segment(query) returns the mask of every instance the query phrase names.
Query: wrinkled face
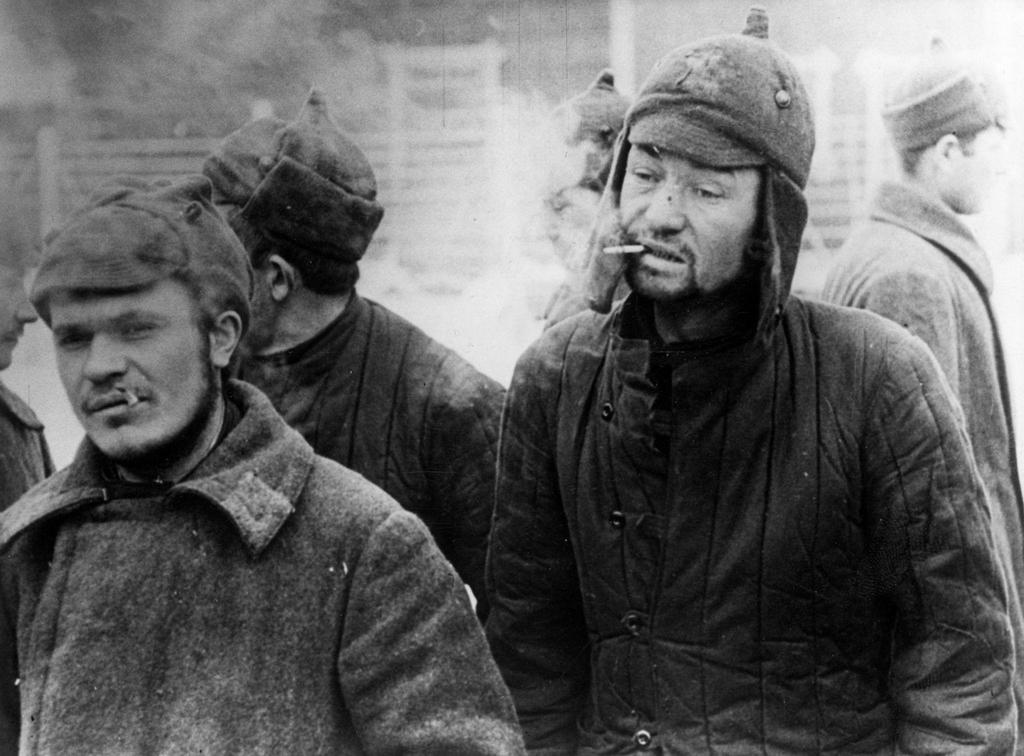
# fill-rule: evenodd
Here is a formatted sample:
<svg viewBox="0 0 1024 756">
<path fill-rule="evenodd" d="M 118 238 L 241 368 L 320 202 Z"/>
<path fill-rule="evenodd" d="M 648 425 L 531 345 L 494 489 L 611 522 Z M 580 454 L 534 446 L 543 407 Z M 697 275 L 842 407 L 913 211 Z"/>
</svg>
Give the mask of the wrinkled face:
<svg viewBox="0 0 1024 756">
<path fill-rule="evenodd" d="M 658 302 L 678 302 L 705 297 L 723 290 L 745 272 L 746 254 L 758 221 L 761 174 L 757 168 L 721 170 L 700 165 L 684 157 L 644 144 L 634 144 L 630 149 L 620 197 L 621 222 L 627 242 L 641 244 L 646 249 L 642 254 L 630 256 L 626 279 L 634 290 Z"/>
<path fill-rule="evenodd" d="M 22 271 L 0 264 L 0 371 L 8 368 L 12 362 L 13 352 L 23 332 L 25 325 L 37 320 L 36 312 L 28 300 Z"/>
<path fill-rule="evenodd" d="M 159 464 L 186 456 L 196 444 L 208 421 L 219 387 L 211 357 L 210 339 L 199 326 L 198 307 L 185 284 L 167 278 L 137 292 L 79 294 L 56 292 L 50 299 L 51 323 L 60 377 L 74 410 L 90 439 L 104 455 L 123 466 Z"/>
<path fill-rule="evenodd" d="M 946 202 L 955 213 L 972 214 L 981 212 L 986 206 L 997 183 L 997 176 L 1006 170 L 1005 137 L 1003 130 L 996 126 L 992 126 L 977 133 L 971 143 L 964 143 L 951 155 L 951 169 L 943 195 Z"/>
<path fill-rule="evenodd" d="M 600 198 L 600 194 L 592 189 L 578 185 L 565 187 L 549 196 L 544 202 L 545 216 L 545 231 L 555 250 L 558 259 L 571 271 L 581 268 Z"/>
</svg>

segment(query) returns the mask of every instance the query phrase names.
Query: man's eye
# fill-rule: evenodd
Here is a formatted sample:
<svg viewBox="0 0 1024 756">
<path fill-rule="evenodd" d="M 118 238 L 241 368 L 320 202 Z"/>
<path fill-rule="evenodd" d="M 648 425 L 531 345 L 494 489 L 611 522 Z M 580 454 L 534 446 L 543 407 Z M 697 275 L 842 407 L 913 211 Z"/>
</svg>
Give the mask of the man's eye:
<svg viewBox="0 0 1024 756">
<path fill-rule="evenodd" d="M 721 190 L 714 187 L 706 186 L 695 186 L 693 190 L 696 195 L 701 199 L 708 200 L 717 200 L 723 198 L 724 194 Z"/>
<path fill-rule="evenodd" d="M 153 332 L 154 328 L 151 324 L 138 323 L 126 325 L 120 329 L 120 333 L 123 338 L 130 340 L 144 338 Z"/>
<path fill-rule="evenodd" d="M 632 172 L 633 177 L 638 181 L 642 183 L 651 183 L 657 180 L 657 175 L 652 170 L 641 168 L 635 168 Z"/>
<path fill-rule="evenodd" d="M 67 351 L 83 348 L 89 343 L 89 336 L 83 333 L 71 332 L 58 335 L 55 340 L 58 348 Z"/>
</svg>

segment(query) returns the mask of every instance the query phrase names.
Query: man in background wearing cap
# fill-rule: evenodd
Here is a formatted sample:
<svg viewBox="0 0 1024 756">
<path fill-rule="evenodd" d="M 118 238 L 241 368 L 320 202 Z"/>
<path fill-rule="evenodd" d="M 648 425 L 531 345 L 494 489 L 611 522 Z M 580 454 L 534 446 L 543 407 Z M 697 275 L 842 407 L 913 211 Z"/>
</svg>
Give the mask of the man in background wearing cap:
<svg viewBox="0 0 1024 756">
<path fill-rule="evenodd" d="M 559 261 L 566 270 L 566 278 L 550 298 L 544 313 L 544 327 L 548 328 L 568 317 L 589 308 L 583 290 L 583 273 L 586 267 L 587 242 L 595 219 L 601 194 L 607 181 L 615 141 L 630 103 L 615 87 L 613 73 L 607 69 L 602 71 L 586 90 L 561 104 L 553 113 L 556 129 L 564 136 L 560 148 L 564 153 L 552 162 L 548 177 L 549 189 L 544 199 L 545 231 Z"/>
<path fill-rule="evenodd" d="M 993 530 L 1006 559 L 1014 630 L 1018 638 L 1017 669 L 1024 672 L 1024 621 L 1019 596 L 1024 587 L 1024 516 L 1004 355 L 991 302 L 993 279 L 989 258 L 960 216 L 983 211 L 1006 157 L 1003 151 L 1005 112 L 1003 94 L 992 76 L 945 51 L 937 40 L 930 55 L 914 63 L 895 80 L 882 116 L 901 161 L 902 179 L 881 184 L 866 219 L 846 241 L 822 291 L 826 301 L 873 311 L 909 329 L 930 347 L 963 409 L 974 456 L 991 501 Z M 1017 675 L 1019 713 L 1024 716 L 1024 677 Z"/>
<path fill-rule="evenodd" d="M 53 472 L 53 465 L 40 421 L 22 399 L 0 381 L 0 512 L 8 507 L 32 486 Z M 37 316 L 26 295 L 24 287 L 25 268 L 18 260 L 0 258 L 0 372 L 11 366 L 14 351 L 26 325 L 37 320 Z"/>
<path fill-rule="evenodd" d="M 64 754 L 517 753 L 522 747 L 512 708 L 462 584 L 420 522 L 364 478 L 316 454 L 255 388 L 221 377 L 249 321 L 251 272 L 245 251 L 212 205 L 209 180 L 197 175 L 174 183 L 125 180 L 105 188 L 47 242 L 31 299 L 53 332 L 60 377 L 87 436 L 71 465 L 36 487 L 0 516 L 0 753 Z"/>
<path fill-rule="evenodd" d="M 333 124 L 321 93 L 313 91 L 298 118 L 290 124 L 272 117 L 255 120 L 227 137 L 206 162 L 203 170 L 213 183 L 216 198 L 249 253 L 255 272 L 253 325 L 237 375 L 264 391 L 284 418 L 321 454 L 363 474 L 425 522 L 441 549 L 476 596 L 480 616 L 484 617 L 483 567 L 492 508 L 498 417 L 504 390 L 453 352 L 381 305 L 361 298 L 355 290 L 359 262 L 382 216 L 373 172 L 362 152 Z"/>
<path fill-rule="evenodd" d="M 487 572 L 491 610 L 486 626 L 491 647 L 516 701 L 528 748 L 539 753 L 1009 753 L 1014 743 L 1013 657 L 1005 594 L 982 489 L 954 400 L 924 345 L 882 318 L 788 296 L 807 213 L 803 192 L 815 143 L 808 96 L 791 61 L 767 40 L 767 18 L 759 9 L 748 18 L 747 33 L 701 40 L 671 52 L 655 66 L 628 113 L 602 206 L 596 243 L 608 252 L 591 256 L 593 305 L 607 311 L 622 266 L 633 293 L 608 314 L 579 314 L 544 333 L 517 364 L 503 414 L 496 507 Z"/>
</svg>

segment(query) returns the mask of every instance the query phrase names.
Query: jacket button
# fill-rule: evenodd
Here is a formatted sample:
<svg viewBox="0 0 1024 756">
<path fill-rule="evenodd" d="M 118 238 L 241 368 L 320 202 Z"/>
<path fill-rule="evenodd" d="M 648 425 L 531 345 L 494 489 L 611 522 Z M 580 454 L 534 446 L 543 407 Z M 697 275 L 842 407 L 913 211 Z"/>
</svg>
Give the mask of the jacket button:
<svg viewBox="0 0 1024 756">
<path fill-rule="evenodd" d="M 632 739 L 635 744 L 640 747 L 645 748 L 652 743 L 653 737 L 651 733 L 643 728 L 635 732 Z"/>
<path fill-rule="evenodd" d="M 626 518 L 623 512 L 616 510 L 611 512 L 609 519 L 610 524 L 615 528 L 620 529 L 624 527 L 626 523 Z"/>
<path fill-rule="evenodd" d="M 613 405 L 609 402 L 605 402 L 601 408 L 601 418 L 606 421 L 609 421 L 614 415 L 614 409 Z"/>
<path fill-rule="evenodd" d="M 621 621 L 623 625 L 632 635 L 636 636 L 640 634 L 644 626 L 644 620 L 640 613 L 633 611 L 628 611 L 623 617 Z"/>
</svg>

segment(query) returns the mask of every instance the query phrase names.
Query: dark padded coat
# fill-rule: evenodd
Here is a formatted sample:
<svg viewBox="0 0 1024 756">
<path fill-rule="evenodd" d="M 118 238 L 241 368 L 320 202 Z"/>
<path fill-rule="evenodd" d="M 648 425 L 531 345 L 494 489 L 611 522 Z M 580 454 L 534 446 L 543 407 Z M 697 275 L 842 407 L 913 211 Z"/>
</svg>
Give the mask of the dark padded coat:
<svg viewBox="0 0 1024 756">
<path fill-rule="evenodd" d="M 1015 709 L 1010 689 L 1013 661 L 1004 585 L 994 551 L 989 510 L 953 397 L 925 346 L 898 327 L 874 315 L 792 300 L 768 340 L 691 354 L 673 373 L 676 402 L 668 419 L 652 410 L 655 394 L 646 374 L 650 342 L 621 336 L 620 321 L 633 298 L 607 316 L 584 314 L 551 329 L 520 359 L 510 388 L 502 428 L 497 504 L 488 573 L 491 607 L 487 628 L 491 647 L 514 696 L 529 748 L 538 753 L 626 753 L 647 742 L 662 753 L 1008 753 L 1013 745 Z M 652 442 L 654 422 L 671 429 L 671 453 L 659 455 Z"/>
<path fill-rule="evenodd" d="M 253 387 L 234 382 L 230 394 L 244 410 L 240 422 L 191 476 L 161 497 L 119 498 L 101 475 L 97 451 L 86 441 L 72 465 L 38 486 L 0 517 L 0 544 L 6 549 L 0 569 L 0 754 L 82 754 L 508 754 L 522 751 L 512 706 L 461 583 L 420 522 L 360 476 L 315 454 Z"/>
<path fill-rule="evenodd" d="M 0 382 L 0 511 L 6 509 L 32 486 L 54 472 L 53 464 L 43 432 L 43 426 L 33 411 L 14 393 Z"/>
<path fill-rule="evenodd" d="M 479 372 L 462 358 L 386 308 L 355 294 L 338 320 L 308 342 L 270 358 L 250 358 L 242 363 L 239 376 L 263 390 L 288 423 L 303 435 L 316 452 L 363 474 L 425 522 L 441 549 L 477 597 L 480 617 L 485 615 L 483 568 L 492 509 L 498 425 L 504 391 L 499 384 Z"/>
<path fill-rule="evenodd" d="M 760 288 L 749 303 L 758 325 L 734 338 L 673 349 L 667 376 L 660 371 L 650 303 L 634 294 L 607 315 L 581 314 L 545 332 L 516 366 L 503 415 L 495 516 L 488 565 L 488 641 L 516 701 L 528 748 L 538 753 L 849 754 L 906 753 L 1007 754 L 1014 748 L 1016 709 L 1011 687 L 1014 665 L 1002 555 L 995 546 L 990 508 L 954 397 L 926 345 L 905 330 L 873 314 L 788 298 L 806 205 L 791 181 L 769 167 L 762 196 L 764 233 L 749 260 L 758 260 Z M 653 377 L 672 389 L 658 392 Z"/>
</svg>

